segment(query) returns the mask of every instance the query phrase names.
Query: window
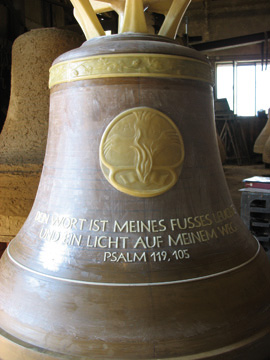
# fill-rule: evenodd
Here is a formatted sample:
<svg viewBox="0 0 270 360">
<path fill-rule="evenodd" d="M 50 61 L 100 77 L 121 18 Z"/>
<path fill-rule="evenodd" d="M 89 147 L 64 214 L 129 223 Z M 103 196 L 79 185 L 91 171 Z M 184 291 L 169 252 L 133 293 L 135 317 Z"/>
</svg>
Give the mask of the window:
<svg viewBox="0 0 270 360">
<path fill-rule="evenodd" d="M 255 76 L 256 66 L 253 64 L 250 65 L 246 64 L 239 64 L 236 68 L 236 111 L 237 115 L 244 116 L 256 115 L 256 90 L 255 92 L 256 84 L 256 80 Z"/>
<path fill-rule="evenodd" d="M 217 65 L 216 72 L 216 91 L 217 99 L 226 98 L 232 111 L 234 108 L 234 68 L 232 63 L 227 64 Z"/>
<path fill-rule="evenodd" d="M 217 63 L 216 70 L 216 95 L 217 99 L 223 98 L 227 98 L 231 110 L 239 116 L 255 116 L 259 110 L 265 110 L 267 113 L 270 106 L 270 93 L 268 90 L 270 82 L 270 71 L 269 66 L 267 69 L 263 68 L 260 62 L 248 62 L 234 61 L 236 62 Z"/>
</svg>

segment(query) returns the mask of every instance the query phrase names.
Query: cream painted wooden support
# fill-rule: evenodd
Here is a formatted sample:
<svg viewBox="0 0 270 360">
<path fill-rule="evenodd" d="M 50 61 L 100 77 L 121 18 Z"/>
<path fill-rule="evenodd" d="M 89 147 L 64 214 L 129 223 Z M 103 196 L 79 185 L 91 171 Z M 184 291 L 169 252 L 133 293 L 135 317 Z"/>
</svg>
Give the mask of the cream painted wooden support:
<svg viewBox="0 0 270 360">
<path fill-rule="evenodd" d="M 76 19 L 81 27 L 85 35 L 87 40 L 88 40 L 94 37 L 100 36 L 104 36 L 106 34 L 105 33 L 89 1 L 90 0 L 71 0 L 72 3 L 74 7 L 74 15 Z"/>
<path fill-rule="evenodd" d="M 95 0 L 90 0 L 90 2 L 95 12 L 96 13 L 100 13 L 115 10 L 119 17 L 118 22 L 118 33 L 120 33 L 120 29 L 122 29 L 122 25 L 124 20 L 125 2 L 125 0 L 101 0 L 103 1 Z"/>
<path fill-rule="evenodd" d="M 92 6 L 95 13 L 101 13 L 110 11 L 114 10 L 113 6 L 111 5 L 111 1 L 109 0 L 100 1 L 98 0 L 90 0 L 90 2 Z"/>
<path fill-rule="evenodd" d="M 75 8 L 74 13 L 77 20 L 81 26 L 88 40 L 89 39 L 96 36 L 106 35 L 105 34 L 95 14 L 114 10 L 119 14 L 119 20 L 118 33 L 130 32 L 141 33 L 148 33 L 144 10 L 146 6 L 150 12 L 155 12 L 165 14 L 165 19 L 159 32 L 158 35 L 175 38 L 180 24 L 186 10 L 191 1 L 192 0 L 71 0 Z"/>
<path fill-rule="evenodd" d="M 158 35 L 163 36 L 165 36 L 171 38 L 175 38 L 176 35 L 181 21 L 185 12 L 191 1 L 192 0 L 173 0 L 173 1 L 169 10 L 166 16 Z"/>
<path fill-rule="evenodd" d="M 147 33 L 148 31 L 146 22 L 144 12 L 143 0 L 126 0 L 126 3 L 122 28 L 120 29 L 120 33 L 128 32 L 143 33 Z"/>
</svg>

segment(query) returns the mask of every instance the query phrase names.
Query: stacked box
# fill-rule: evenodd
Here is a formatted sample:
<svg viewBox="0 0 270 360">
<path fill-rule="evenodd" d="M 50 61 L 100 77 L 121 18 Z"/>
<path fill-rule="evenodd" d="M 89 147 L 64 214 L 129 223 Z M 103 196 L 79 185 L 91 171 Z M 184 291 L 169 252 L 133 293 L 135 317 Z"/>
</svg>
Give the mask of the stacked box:
<svg viewBox="0 0 270 360">
<path fill-rule="evenodd" d="M 242 189 L 241 204 L 241 216 L 243 221 L 248 228 L 251 232 L 259 241 L 270 259 L 270 190 L 260 189 L 253 189 L 248 188 Z"/>
</svg>

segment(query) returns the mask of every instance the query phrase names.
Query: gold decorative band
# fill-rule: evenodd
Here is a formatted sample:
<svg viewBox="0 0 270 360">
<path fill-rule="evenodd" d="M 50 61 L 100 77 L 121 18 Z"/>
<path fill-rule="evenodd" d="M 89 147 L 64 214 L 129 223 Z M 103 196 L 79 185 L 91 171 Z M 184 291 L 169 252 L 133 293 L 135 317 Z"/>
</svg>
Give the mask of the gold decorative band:
<svg viewBox="0 0 270 360">
<path fill-rule="evenodd" d="M 206 82 L 212 85 L 213 81 L 211 66 L 206 62 L 186 57 L 174 55 L 156 54 L 136 54 L 115 54 L 95 56 L 57 63 L 51 67 L 49 85 L 50 88 L 57 84 L 82 80 L 91 79 L 121 77 L 155 77 L 189 79 Z"/>
</svg>

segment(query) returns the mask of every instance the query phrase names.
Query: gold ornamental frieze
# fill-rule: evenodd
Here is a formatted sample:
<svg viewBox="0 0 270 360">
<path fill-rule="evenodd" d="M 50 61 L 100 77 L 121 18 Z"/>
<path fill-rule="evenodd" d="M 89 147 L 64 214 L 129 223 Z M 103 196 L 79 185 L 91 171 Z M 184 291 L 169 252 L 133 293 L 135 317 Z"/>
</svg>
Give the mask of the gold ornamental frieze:
<svg viewBox="0 0 270 360">
<path fill-rule="evenodd" d="M 76 81 L 102 78 L 129 77 L 156 77 L 169 78 L 188 79 L 206 82 L 213 85 L 213 78 L 211 68 L 209 64 L 203 61 L 182 56 L 159 54 L 110 54 L 108 55 L 94 56 L 86 58 L 57 63 L 51 67 L 49 85 L 50 88 L 57 84 L 66 83 Z"/>
<path fill-rule="evenodd" d="M 163 113 L 157 110 L 146 107 L 139 107 L 130 109 L 121 113 L 111 121 L 105 130 L 100 143 L 100 162 L 101 168 L 105 177 L 113 187 L 124 193 L 134 196 L 141 197 L 150 197 L 162 194 L 168 190 L 175 184 L 179 177 L 182 167 L 184 159 L 184 146 L 181 134 L 172 120 Z"/>
</svg>

